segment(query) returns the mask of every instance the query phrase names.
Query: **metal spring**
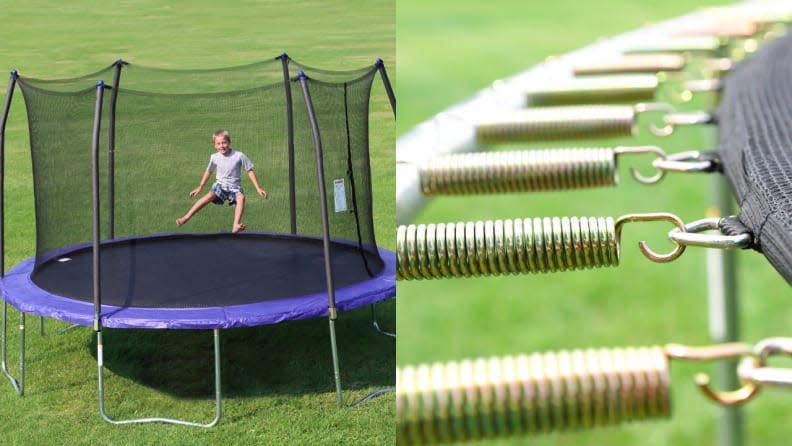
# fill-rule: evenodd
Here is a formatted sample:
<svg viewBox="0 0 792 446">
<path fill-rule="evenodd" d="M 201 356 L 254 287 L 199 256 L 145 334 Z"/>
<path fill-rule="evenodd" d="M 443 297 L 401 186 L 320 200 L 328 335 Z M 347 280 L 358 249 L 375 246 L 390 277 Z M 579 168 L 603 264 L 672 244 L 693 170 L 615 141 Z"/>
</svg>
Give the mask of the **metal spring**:
<svg viewBox="0 0 792 446">
<path fill-rule="evenodd" d="M 613 60 L 599 60 L 589 63 L 583 63 L 571 67 L 575 76 L 614 74 L 637 73 L 678 72 L 684 69 L 686 64 L 686 58 L 682 55 L 670 53 L 657 53 L 653 54 L 628 54 Z"/>
<path fill-rule="evenodd" d="M 668 418 L 671 412 L 668 360 L 661 346 L 619 349 L 592 349 L 473 360 L 396 368 L 398 444 L 427 444 L 456 442 L 517 435 L 581 429 L 647 419 Z"/>
<path fill-rule="evenodd" d="M 425 195 L 495 193 L 558 190 L 610 186 L 615 185 L 618 181 L 615 152 L 610 148 L 576 148 L 572 149 L 551 149 L 524 151 L 494 152 L 481 152 L 446 155 L 432 158 L 419 167 L 420 188 Z"/>
<path fill-rule="evenodd" d="M 633 136 L 636 126 L 636 111 L 632 106 L 609 105 L 599 106 L 565 106 L 518 110 L 505 116 L 496 116 L 491 119 L 483 120 L 475 124 L 475 136 L 477 144 L 489 144 L 511 142 L 543 141 L 600 137 L 618 137 Z"/>
<path fill-rule="evenodd" d="M 522 273 L 551 272 L 618 265 L 620 252 L 613 218 L 577 217 L 546 217 L 438 224 L 399 226 L 397 230 L 397 279 L 401 280 L 483 276 Z"/>
<path fill-rule="evenodd" d="M 657 76 L 652 74 L 638 74 L 634 75 L 595 76 L 579 78 L 573 78 L 566 81 L 543 86 L 534 86 L 526 92 L 527 100 L 527 106 L 546 106 L 569 105 L 627 103 L 632 103 L 652 100 L 655 96 L 659 82 Z"/>
</svg>

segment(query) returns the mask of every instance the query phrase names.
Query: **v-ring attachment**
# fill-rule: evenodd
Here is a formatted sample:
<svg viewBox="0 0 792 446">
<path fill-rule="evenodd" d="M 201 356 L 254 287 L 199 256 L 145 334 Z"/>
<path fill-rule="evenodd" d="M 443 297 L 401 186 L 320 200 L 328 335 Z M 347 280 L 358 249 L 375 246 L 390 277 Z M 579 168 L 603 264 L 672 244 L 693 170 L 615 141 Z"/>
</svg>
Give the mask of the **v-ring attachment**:
<svg viewBox="0 0 792 446">
<path fill-rule="evenodd" d="M 727 235 L 722 233 L 714 234 L 701 233 L 704 231 L 713 230 L 720 231 L 722 218 L 714 217 L 694 221 L 686 225 L 684 230 L 677 228 L 671 230 L 668 235 L 671 240 L 681 246 L 688 246 L 690 245 L 702 247 L 722 249 L 745 248 L 751 245 L 753 238 L 752 234 L 748 232 L 735 235 Z"/>
</svg>

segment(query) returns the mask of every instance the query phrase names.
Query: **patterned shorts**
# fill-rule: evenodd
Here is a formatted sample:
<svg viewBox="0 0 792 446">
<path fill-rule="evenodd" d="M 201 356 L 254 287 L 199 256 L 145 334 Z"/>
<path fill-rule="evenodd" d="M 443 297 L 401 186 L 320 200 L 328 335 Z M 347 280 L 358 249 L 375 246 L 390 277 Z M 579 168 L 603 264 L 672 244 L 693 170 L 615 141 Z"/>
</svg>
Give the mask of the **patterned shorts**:
<svg viewBox="0 0 792 446">
<path fill-rule="evenodd" d="M 230 207 L 236 205 L 236 198 L 237 194 L 245 195 L 241 187 L 230 187 L 222 185 L 218 183 L 214 183 L 210 191 L 216 195 L 213 201 L 213 203 L 220 205 L 227 201 Z"/>
</svg>

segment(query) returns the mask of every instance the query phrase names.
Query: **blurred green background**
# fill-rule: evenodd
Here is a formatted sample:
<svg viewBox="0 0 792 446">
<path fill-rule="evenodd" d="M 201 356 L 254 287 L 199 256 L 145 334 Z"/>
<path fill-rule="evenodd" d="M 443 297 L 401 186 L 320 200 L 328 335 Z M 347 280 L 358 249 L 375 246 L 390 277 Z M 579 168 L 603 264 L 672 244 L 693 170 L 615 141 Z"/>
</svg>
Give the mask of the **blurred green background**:
<svg viewBox="0 0 792 446">
<path fill-rule="evenodd" d="M 399 282 L 397 305 L 397 365 L 577 348 L 650 345 L 676 342 L 696 345 L 709 344 L 705 250 L 693 248 L 671 264 L 655 264 L 642 257 L 636 242 L 646 239 L 659 253 L 672 249 L 665 239 L 668 223 L 637 223 L 625 226 L 620 267 L 564 273 L 468 279 Z M 647 2 L 629 0 L 529 2 L 513 1 L 468 2 L 400 0 L 397 10 L 397 51 L 399 111 L 397 133 L 402 136 L 419 123 L 491 85 L 494 80 L 509 77 L 555 55 L 561 55 L 602 39 L 691 12 L 696 8 L 730 3 L 712 0 Z M 673 212 L 687 222 L 704 217 L 709 206 L 712 180 L 708 176 L 671 174 L 656 186 L 641 186 L 631 179 L 626 168 L 636 157 L 620 164 L 621 184 L 614 188 L 581 191 L 435 198 L 412 220 L 417 224 L 541 216 L 619 216 L 627 213 L 659 211 Z M 485 444 L 544 444 L 693 445 L 716 443 L 716 424 L 720 409 L 700 395 L 692 382 L 695 372 L 711 372 L 711 365 L 672 363 L 672 419 L 644 422 L 575 433 L 556 433 L 535 437 L 490 441 Z M 752 343 L 770 336 L 792 335 L 791 288 L 757 252 L 738 252 L 740 327 L 743 339 Z M 769 389 L 745 407 L 746 445 L 788 444 L 788 420 L 792 412 L 788 393 Z M 704 128 L 686 128 L 665 139 L 649 137 L 567 142 L 552 146 L 598 146 L 658 144 L 669 152 L 714 148 L 716 136 Z M 708 108 L 707 98 L 699 99 L 690 107 Z"/>
</svg>

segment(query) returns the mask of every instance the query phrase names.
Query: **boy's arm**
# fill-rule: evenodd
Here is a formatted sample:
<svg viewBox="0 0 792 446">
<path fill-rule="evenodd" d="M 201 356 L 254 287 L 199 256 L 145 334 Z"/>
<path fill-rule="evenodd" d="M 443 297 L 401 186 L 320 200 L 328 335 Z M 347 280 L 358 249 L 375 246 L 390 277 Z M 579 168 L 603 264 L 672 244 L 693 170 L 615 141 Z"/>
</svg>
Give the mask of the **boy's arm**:
<svg viewBox="0 0 792 446">
<path fill-rule="evenodd" d="M 254 171 L 254 170 L 251 169 L 247 171 L 249 177 L 251 181 L 254 185 L 258 194 L 261 196 L 266 199 L 268 197 L 268 193 L 260 186 L 258 179 Z"/>
<path fill-rule="evenodd" d="M 194 197 L 198 195 L 201 191 L 204 186 L 209 179 L 212 172 L 206 171 L 201 178 L 199 186 L 191 191 L 189 194 L 190 197 Z"/>
</svg>

